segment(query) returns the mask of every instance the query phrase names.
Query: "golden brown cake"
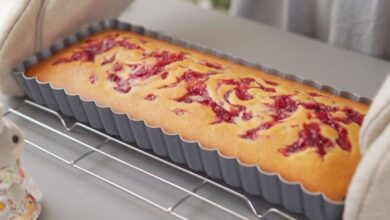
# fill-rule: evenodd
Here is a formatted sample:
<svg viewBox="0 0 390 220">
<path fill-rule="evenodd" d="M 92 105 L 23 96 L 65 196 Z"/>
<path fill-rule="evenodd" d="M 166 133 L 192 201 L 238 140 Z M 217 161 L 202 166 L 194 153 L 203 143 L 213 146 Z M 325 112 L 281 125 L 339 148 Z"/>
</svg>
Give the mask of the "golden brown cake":
<svg viewBox="0 0 390 220">
<path fill-rule="evenodd" d="M 148 125 L 160 127 L 170 133 L 179 134 L 187 140 L 199 141 L 205 147 L 219 150 L 223 155 L 236 157 L 245 164 L 255 164 L 265 171 L 280 173 L 285 180 L 301 182 L 306 189 L 315 192 L 322 192 L 331 199 L 339 201 L 344 198 L 352 176 L 361 157 L 358 140 L 360 127 L 368 106 L 363 104 L 333 95 L 308 86 L 289 81 L 254 68 L 247 67 L 210 55 L 130 32 L 114 30 L 107 30 L 67 48 L 31 68 L 26 74 L 37 77 L 39 81 L 51 83 L 55 88 L 62 88 L 72 94 L 79 94 L 82 99 L 95 100 L 99 105 L 111 107 L 115 112 L 126 113 L 132 118 L 144 120 Z"/>
</svg>

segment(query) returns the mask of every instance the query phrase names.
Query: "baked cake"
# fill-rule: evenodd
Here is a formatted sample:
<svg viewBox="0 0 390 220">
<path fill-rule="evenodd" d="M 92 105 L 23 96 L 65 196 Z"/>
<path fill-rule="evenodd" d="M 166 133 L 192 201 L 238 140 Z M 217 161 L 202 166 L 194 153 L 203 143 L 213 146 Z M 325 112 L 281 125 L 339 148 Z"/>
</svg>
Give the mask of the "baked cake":
<svg viewBox="0 0 390 220">
<path fill-rule="evenodd" d="M 314 192 L 322 192 L 329 198 L 336 201 L 343 200 L 352 176 L 361 157 L 358 139 L 360 127 L 368 107 L 367 105 L 336 96 L 309 86 L 296 83 L 267 73 L 260 70 L 233 63 L 224 59 L 131 32 L 116 30 L 105 30 L 67 48 L 34 66 L 26 72 L 26 76 L 36 76 L 39 81 L 51 83 L 53 87 L 65 89 L 68 93 L 80 95 L 84 100 L 95 100 L 98 105 L 111 107 L 115 112 L 126 113 L 132 118 L 144 120 L 148 125 L 160 127 L 169 133 L 179 134 L 186 140 L 198 141 L 206 148 L 218 149 L 223 155 L 236 157 L 245 164 L 255 164 L 265 171 L 280 173 L 284 179 L 301 183 L 308 190 Z"/>
</svg>

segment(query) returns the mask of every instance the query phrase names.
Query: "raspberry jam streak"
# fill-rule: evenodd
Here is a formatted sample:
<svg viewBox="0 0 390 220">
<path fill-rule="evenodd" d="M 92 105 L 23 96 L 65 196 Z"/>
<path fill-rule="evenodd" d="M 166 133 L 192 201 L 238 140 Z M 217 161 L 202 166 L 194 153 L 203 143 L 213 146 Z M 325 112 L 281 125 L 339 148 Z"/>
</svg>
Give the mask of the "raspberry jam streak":
<svg viewBox="0 0 390 220">
<path fill-rule="evenodd" d="M 115 53 L 113 56 L 108 58 L 104 57 L 104 59 L 102 63 L 101 62 L 101 66 L 112 63 L 115 59 L 115 55 L 116 57 Z"/>
<path fill-rule="evenodd" d="M 92 73 L 89 77 L 89 81 L 91 84 L 95 84 L 98 79 L 97 75 L 94 73 Z"/>
<path fill-rule="evenodd" d="M 172 110 L 176 115 L 180 116 L 184 115 L 187 111 L 183 109 L 179 109 L 177 108 Z"/>
<path fill-rule="evenodd" d="M 275 92 L 275 89 L 271 88 L 268 88 L 262 85 L 255 81 L 255 79 L 251 78 L 242 78 L 240 79 L 229 79 L 221 80 L 218 85 L 218 89 L 221 85 L 232 85 L 235 87 L 232 89 L 225 93 L 224 97 L 227 102 L 230 102 L 228 101 L 228 97 L 234 90 L 234 94 L 241 100 L 244 101 L 253 99 L 253 95 L 249 94 L 249 89 L 260 89 L 266 92 Z"/>
<path fill-rule="evenodd" d="M 171 53 L 167 51 L 163 51 L 161 52 L 155 52 L 148 54 L 144 54 L 145 58 L 149 57 L 153 57 L 156 59 L 156 63 L 152 65 L 144 65 L 138 69 L 135 73 L 131 74 L 130 77 L 132 79 L 139 79 L 144 80 L 149 78 L 155 75 L 161 75 L 161 78 L 164 79 L 168 76 L 168 72 L 164 70 L 166 66 L 175 62 L 181 61 L 185 59 L 185 54 L 183 53 Z"/>
<path fill-rule="evenodd" d="M 273 100 L 274 100 L 273 104 L 267 106 L 273 113 L 271 116 L 274 120 L 275 121 L 280 121 L 288 117 L 297 110 L 299 104 L 288 95 L 280 95 L 278 96 L 272 96 Z"/>
<path fill-rule="evenodd" d="M 256 140 L 259 131 L 269 129 L 278 123 L 290 116 L 301 106 L 307 110 L 311 110 L 306 115 L 308 119 L 316 118 L 324 124 L 329 126 L 335 130 L 338 136 L 335 143 L 327 138 L 323 137 L 320 133 L 320 125 L 315 123 L 304 124 L 303 130 L 299 131 L 299 139 L 293 144 L 279 150 L 283 155 L 288 156 L 296 152 L 302 151 L 309 147 L 315 147 L 316 151 L 321 157 L 325 156 L 327 152 L 337 144 L 342 149 L 346 151 L 351 151 L 352 145 L 348 137 L 348 130 L 341 124 L 347 124 L 354 123 L 361 125 L 364 115 L 357 112 L 348 107 L 340 108 L 319 103 L 308 103 L 298 102 L 292 99 L 290 95 L 272 96 L 274 102 L 267 105 L 270 111 L 274 113 L 271 114 L 273 121 L 262 123 L 257 127 L 248 130 L 243 134 L 239 136 L 245 139 Z M 339 111 L 344 112 L 346 116 L 342 118 L 334 116 L 334 113 Z"/>
<path fill-rule="evenodd" d="M 201 64 L 213 69 L 218 70 L 222 70 L 224 69 L 220 64 L 216 63 L 206 62 L 205 62 L 201 63 Z"/>
<path fill-rule="evenodd" d="M 153 64 L 124 64 L 117 62 L 113 64 L 111 68 L 107 73 L 107 79 L 115 83 L 114 90 L 115 90 L 121 93 L 127 93 L 131 91 L 132 86 L 136 80 L 146 80 L 156 75 L 160 75 L 162 79 L 166 78 L 168 73 L 165 69 L 166 66 L 175 62 L 182 61 L 186 56 L 182 53 L 172 53 L 165 51 L 143 55 L 146 57 L 154 57 L 157 61 Z M 130 68 L 130 72 L 127 78 L 120 76 L 121 72 L 125 71 L 125 66 L 127 66 Z"/>
<path fill-rule="evenodd" d="M 276 86 L 280 85 L 279 84 L 279 83 L 272 81 L 268 80 L 264 80 L 265 83 L 269 85 Z"/>
<path fill-rule="evenodd" d="M 271 121 L 272 122 L 268 122 L 262 123 L 257 127 L 250 129 L 245 132 L 245 134 L 240 135 L 240 137 L 246 139 L 255 140 L 258 136 L 258 131 L 265 130 L 266 130 L 274 126 L 275 122 Z"/>
<path fill-rule="evenodd" d="M 314 92 L 310 92 L 307 94 L 313 97 L 321 97 L 322 95 Z"/>
<path fill-rule="evenodd" d="M 151 93 L 147 95 L 147 97 L 146 95 L 144 99 L 150 101 L 152 101 L 156 99 L 157 97 L 155 94 Z"/>
<path fill-rule="evenodd" d="M 258 137 L 257 132 L 262 130 L 266 130 L 269 129 L 282 120 L 288 117 L 294 112 L 296 111 L 298 107 L 298 103 L 296 101 L 292 100 L 290 96 L 286 95 L 281 95 L 279 96 L 272 96 L 272 97 L 274 101 L 272 104 L 268 104 L 267 107 L 274 113 L 270 114 L 273 119 L 273 121 L 260 123 L 260 125 L 254 128 L 247 130 L 245 134 L 240 135 L 241 138 L 254 140 Z"/>
<path fill-rule="evenodd" d="M 253 113 L 251 112 L 244 112 L 242 118 L 244 120 L 251 120 L 253 117 Z"/>
<path fill-rule="evenodd" d="M 320 132 L 320 128 L 319 124 L 315 123 L 311 123 L 309 124 L 304 124 L 303 126 L 303 130 L 300 131 L 298 140 L 292 144 L 287 146 L 287 147 L 280 149 L 279 150 L 283 155 L 288 156 L 294 153 L 302 151 L 310 147 L 315 149 L 318 154 L 322 157 L 325 156 L 329 149 L 334 147 L 334 145 L 331 140 L 323 136 Z"/>
<path fill-rule="evenodd" d="M 75 62 L 73 61 L 86 62 L 94 62 L 96 56 L 108 51 L 116 47 L 121 47 L 130 50 L 139 49 L 143 50 L 144 49 L 137 44 L 127 41 L 127 39 L 118 39 L 114 36 L 108 35 L 100 39 L 87 40 L 85 45 L 81 46 L 78 50 L 74 51 L 71 56 L 67 56 L 61 57 L 55 60 L 52 64 L 57 65 L 62 63 Z"/>
</svg>

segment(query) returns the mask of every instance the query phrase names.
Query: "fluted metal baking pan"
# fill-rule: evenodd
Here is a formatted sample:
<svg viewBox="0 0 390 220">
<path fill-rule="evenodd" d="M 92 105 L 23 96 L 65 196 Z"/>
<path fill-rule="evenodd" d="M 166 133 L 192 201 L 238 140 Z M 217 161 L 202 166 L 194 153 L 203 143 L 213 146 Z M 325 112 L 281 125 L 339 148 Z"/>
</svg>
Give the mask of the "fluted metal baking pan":
<svg viewBox="0 0 390 220">
<path fill-rule="evenodd" d="M 217 150 L 203 147 L 200 143 L 186 140 L 178 134 L 171 134 L 161 128 L 148 125 L 145 121 L 129 118 L 127 114 L 115 112 L 108 106 L 101 106 L 93 100 L 85 100 L 77 94 L 71 94 L 60 88 L 56 88 L 49 83 L 41 82 L 35 77 L 28 77 L 24 74 L 27 69 L 62 49 L 104 29 L 116 29 L 127 30 L 182 46 L 191 48 L 229 60 L 236 63 L 260 69 L 268 73 L 303 84 L 309 85 L 324 91 L 360 102 L 369 104 L 370 100 L 357 95 L 309 80 L 303 79 L 295 75 L 289 74 L 254 63 L 196 44 L 137 26 L 115 20 L 106 20 L 92 25 L 58 42 L 49 48 L 41 51 L 14 67 L 14 75 L 20 85 L 29 97 L 39 104 L 43 104 L 54 110 L 62 112 L 64 115 L 74 117 L 80 122 L 89 123 L 92 127 L 105 130 L 110 135 L 120 136 L 124 141 L 137 143 L 140 148 L 151 150 L 157 155 L 166 156 L 175 162 L 188 165 L 191 169 L 204 172 L 210 177 L 224 180 L 228 185 L 242 188 L 251 195 L 261 196 L 267 201 L 274 204 L 280 204 L 290 211 L 303 214 L 312 219 L 341 219 L 344 202 L 340 201 L 333 201 L 320 192 L 309 192 L 301 183 L 286 181 L 280 174 L 266 172 L 256 165 L 243 163 L 238 158 L 224 156 Z"/>
</svg>

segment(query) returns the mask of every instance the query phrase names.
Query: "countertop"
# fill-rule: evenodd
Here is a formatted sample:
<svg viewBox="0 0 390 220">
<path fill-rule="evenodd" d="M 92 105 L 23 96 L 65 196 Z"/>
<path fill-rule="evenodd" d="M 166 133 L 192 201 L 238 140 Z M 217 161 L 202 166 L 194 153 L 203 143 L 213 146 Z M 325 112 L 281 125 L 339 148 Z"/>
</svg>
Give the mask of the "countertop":
<svg viewBox="0 0 390 220">
<path fill-rule="evenodd" d="M 238 18 L 225 15 L 219 12 L 208 11 L 178 0 L 138 0 L 128 7 L 119 19 L 201 44 L 287 72 L 291 73 L 361 95 L 369 98 L 373 97 L 390 70 L 390 62 L 384 61 L 337 48 L 317 41 Z M 27 145 L 22 163 L 41 188 L 44 194 L 41 220 L 84 219 L 174 219 L 173 217 L 136 199 L 45 154 Z M 186 195 L 139 173 L 109 160 L 95 153 L 80 162 L 80 166 L 90 169 L 158 202 L 168 206 Z M 10 115 L 9 118 L 15 121 L 25 130 L 28 139 L 71 160 L 75 159 L 87 150 L 74 143 L 59 137 L 14 115 Z M 109 143 L 101 149 L 180 184 L 189 189 L 196 187 L 199 181 L 168 168 L 115 144 Z M 195 199 L 189 199 L 176 210 L 190 219 L 226 219 L 233 216 L 224 215 Z M 200 190 L 200 194 L 219 201 L 245 216 L 252 217 L 244 203 L 210 186 Z M 66 133 L 55 118 L 28 107 L 23 107 L 21 111 L 50 125 Z M 68 134 L 95 146 L 104 139 L 85 131 L 79 129 Z M 0 99 L 6 107 L 18 105 L 22 99 L 11 99 L 0 95 Z M 259 210 L 265 210 L 270 206 L 259 200 Z"/>
</svg>

